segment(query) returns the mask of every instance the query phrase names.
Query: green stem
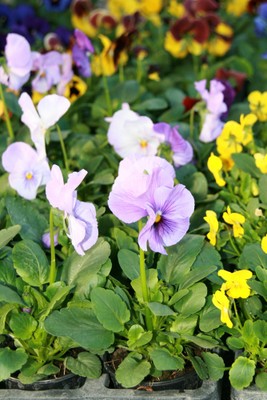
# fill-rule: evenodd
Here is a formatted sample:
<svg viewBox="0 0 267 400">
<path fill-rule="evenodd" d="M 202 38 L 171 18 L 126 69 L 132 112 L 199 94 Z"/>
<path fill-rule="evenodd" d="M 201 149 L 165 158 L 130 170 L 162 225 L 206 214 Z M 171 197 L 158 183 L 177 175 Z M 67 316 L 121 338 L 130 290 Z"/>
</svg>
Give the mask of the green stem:
<svg viewBox="0 0 267 400">
<path fill-rule="evenodd" d="M 10 140 L 13 141 L 15 136 L 13 131 L 12 126 L 8 112 L 6 105 L 5 99 L 2 86 L 0 82 L 0 99 L 2 100 L 3 104 L 4 113 L 5 117 L 5 121 L 9 136 Z"/>
<path fill-rule="evenodd" d="M 112 108 L 112 104 L 109 90 L 107 78 L 104 74 L 103 77 L 103 83 L 106 100 L 106 103 L 108 116 L 112 116 L 113 112 Z"/>
<path fill-rule="evenodd" d="M 61 148 L 63 155 L 64 162 L 67 172 L 69 172 L 69 163 L 67 155 L 66 149 L 63 138 L 61 130 L 59 126 L 60 125 L 56 125 L 59 139 L 60 141 Z"/>
<path fill-rule="evenodd" d="M 190 137 L 193 142 L 194 140 L 194 113 L 195 111 L 193 106 L 190 111 Z"/>
<path fill-rule="evenodd" d="M 138 57 L 137 60 L 137 75 L 136 79 L 138 83 L 141 83 L 143 71 L 142 60 L 141 61 Z"/>
<path fill-rule="evenodd" d="M 233 300 L 233 304 L 236 318 L 238 322 L 239 329 L 242 329 L 242 326 L 239 316 L 236 305 L 235 300 Z"/>
<path fill-rule="evenodd" d="M 124 68 L 122 64 L 120 64 L 119 67 L 119 80 L 120 82 L 124 82 L 125 78 L 124 80 Z"/>
<path fill-rule="evenodd" d="M 49 220 L 50 226 L 50 245 L 51 257 L 50 272 L 49 281 L 50 285 L 54 283 L 56 278 L 56 259 L 55 252 L 54 233 L 54 223 L 53 212 L 53 208 L 51 208 L 50 211 L 50 216 Z"/>
<path fill-rule="evenodd" d="M 147 329 L 151 331 L 153 330 L 153 326 L 152 317 L 150 311 L 147 306 L 147 304 L 149 301 L 149 291 L 147 283 L 146 271 L 145 260 L 145 255 L 143 250 L 139 247 L 140 263 L 140 275 L 141 285 L 143 300 L 145 304 L 145 317 Z M 139 232 L 141 229 L 142 223 L 140 219 L 139 224 Z"/>
</svg>

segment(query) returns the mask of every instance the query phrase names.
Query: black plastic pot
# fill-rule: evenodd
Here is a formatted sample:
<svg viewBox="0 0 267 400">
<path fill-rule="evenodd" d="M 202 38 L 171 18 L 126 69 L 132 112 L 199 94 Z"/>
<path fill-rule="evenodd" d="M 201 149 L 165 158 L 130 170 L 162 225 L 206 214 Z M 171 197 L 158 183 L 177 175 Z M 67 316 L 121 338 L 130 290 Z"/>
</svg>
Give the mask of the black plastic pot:
<svg viewBox="0 0 267 400">
<path fill-rule="evenodd" d="M 203 382 L 199 377 L 196 372 L 192 369 L 187 371 L 183 374 L 170 379 L 162 380 L 151 380 L 147 379 L 143 381 L 138 385 L 130 389 L 138 389 L 147 390 L 152 389 L 153 391 L 170 390 L 177 390 L 182 391 L 190 389 L 196 389 L 201 387 Z M 117 382 L 114 369 L 110 363 L 106 361 L 110 358 L 106 353 L 103 358 L 104 360 L 104 367 L 106 372 L 109 376 L 109 388 L 120 389 L 124 388 Z"/>
<path fill-rule="evenodd" d="M 62 377 L 51 379 L 37 381 L 31 384 L 24 384 L 19 381 L 19 379 L 11 377 L 5 381 L 5 387 L 8 389 L 16 389 L 32 391 L 44 390 L 59 389 L 75 389 L 79 388 L 83 386 L 86 380 L 86 378 L 70 373 Z"/>
</svg>

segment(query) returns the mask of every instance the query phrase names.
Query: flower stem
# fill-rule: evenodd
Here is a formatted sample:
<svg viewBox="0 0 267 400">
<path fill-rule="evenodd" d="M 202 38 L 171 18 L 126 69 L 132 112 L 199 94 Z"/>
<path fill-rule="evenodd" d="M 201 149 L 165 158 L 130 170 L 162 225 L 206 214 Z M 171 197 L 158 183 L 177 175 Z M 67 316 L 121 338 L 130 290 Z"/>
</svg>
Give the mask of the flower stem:
<svg viewBox="0 0 267 400">
<path fill-rule="evenodd" d="M 108 116 L 112 116 L 113 111 L 112 108 L 112 104 L 109 90 L 107 78 L 104 74 L 103 77 L 103 83 L 106 100 L 106 103 Z"/>
<path fill-rule="evenodd" d="M 149 291 L 147 283 L 146 269 L 145 262 L 145 255 L 143 250 L 139 247 L 139 251 L 140 269 L 140 275 L 141 285 L 143 300 L 145 304 L 145 315 L 146 325 L 148 330 L 153 330 L 153 324 L 150 311 L 147 306 L 147 304 L 149 301 Z M 142 225 L 141 221 L 139 221 L 139 230 L 141 230 L 141 225 Z"/>
<path fill-rule="evenodd" d="M 193 142 L 194 140 L 194 116 L 195 110 L 193 106 L 190 111 L 190 137 Z"/>
<path fill-rule="evenodd" d="M 61 130 L 59 126 L 60 125 L 56 125 L 59 139 L 60 141 L 61 148 L 63 155 L 65 167 L 67 171 L 68 173 L 69 171 L 69 163 L 67 155 L 66 149 L 63 138 Z"/>
<path fill-rule="evenodd" d="M 2 100 L 3 104 L 3 108 L 5 117 L 5 121 L 6 125 L 10 140 L 13 141 L 14 139 L 14 134 L 12 126 L 8 112 L 6 105 L 5 99 L 2 86 L 0 82 L 0 99 Z"/>
<path fill-rule="evenodd" d="M 54 233 L 54 225 L 53 212 L 53 208 L 51 208 L 50 211 L 50 216 L 49 220 L 50 226 L 50 245 L 51 257 L 50 272 L 49 281 L 50 285 L 54 283 L 56 278 L 56 261 L 55 252 Z"/>
</svg>

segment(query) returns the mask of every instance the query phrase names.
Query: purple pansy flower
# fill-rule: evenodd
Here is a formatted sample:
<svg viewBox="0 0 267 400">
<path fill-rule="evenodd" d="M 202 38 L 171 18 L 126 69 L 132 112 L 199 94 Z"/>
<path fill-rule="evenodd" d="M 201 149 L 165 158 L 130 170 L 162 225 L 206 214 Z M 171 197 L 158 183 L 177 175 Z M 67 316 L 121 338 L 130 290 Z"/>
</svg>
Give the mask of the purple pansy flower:
<svg viewBox="0 0 267 400">
<path fill-rule="evenodd" d="M 206 89 L 206 80 L 202 80 L 195 83 L 195 87 L 201 96 L 204 101 L 206 105 L 206 110 L 201 113 L 202 125 L 201 133 L 199 137 L 201 141 L 206 143 L 210 142 L 214 140 L 218 137 L 221 132 L 222 127 L 223 123 L 221 119 L 223 114 L 227 111 L 227 106 L 224 100 L 224 93 L 225 87 L 222 83 L 217 80 L 211 80 L 209 90 Z"/>
<path fill-rule="evenodd" d="M 173 167 L 165 160 L 155 156 L 154 157 L 126 158 L 120 162 L 119 173 L 113 185 L 108 201 L 109 208 L 121 221 L 128 223 L 136 222 L 145 217 L 149 218 L 139 235 L 138 242 L 141 248 L 145 251 L 147 250 L 147 242 L 153 251 L 166 254 L 165 246 L 173 245 L 183 238 L 189 227 L 189 219 L 194 209 L 194 199 L 191 193 L 181 184 L 174 186 L 174 179 L 175 175 Z"/>
<path fill-rule="evenodd" d="M 50 232 L 45 232 L 42 236 L 42 242 L 44 246 L 44 247 L 49 248 L 51 247 L 50 234 Z M 54 236 L 54 245 L 56 246 L 58 243 L 58 231 L 55 231 Z"/>
<path fill-rule="evenodd" d="M 72 54 L 74 63 L 78 69 L 79 74 L 84 77 L 88 77 L 91 76 L 91 69 L 89 59 L 89 55 L 93 53 L 94 53 L 94 48 L 90 40 L 83 32 L 78 29 L 75 29 L 74 32 L 75 43 L 72 48 Z"/>
<path fill-rule="evenodd" d="M 96 243 L 98 236 L 98 228 L 94 204 L 82 202 L 77 199 L 77 188 L 84 178 L 88 171 L 83 170 L 69 174 L 67 183 L 64 183 L 62 172 L 57 165 L 53 165 L 51 171 L 51 178 L 46 187 L 46 195 L 49 202 L 52 206 L 61 210 L 64 211 L 64 216 L 68 222 L 68 236 L 71 240 L 76 252 L 80 255 L 84 255 L 86 251 Z"/>
<path fill-rule="evenodd" d="M 19 195 L 29 200 L 36 198 L 38 188 L 42 185 L 46 184 L 50 177 L 50 170 L 46 158 L 40 158 L 38 153 L 29 145 L 23 142 L 17 142 L 8 146 L 8 147 L 4 152 L 2 156 L 2 163 L 3 167 L 9 174 L 9 183 L 11 187 L 17 191 Z"/>
<path fill-rule="evenodd" d="M 267 37 L 267 2 L 260 4 L 257 11 L 258 12 L 258 16 L 254 19 L 254 22 L 255 32 L 258 37 Z"/>
<path fill-rule="evenodd" d="M 61 12 L 67 9 L 69 6 L 71 2 L 71 0 L 56 0 L 58 1 L 52 0 L 44 0 L 43 2 L 46 9 L 51 12 Z"/>
<path fill-rule="evenodd" d="M 154 125 L 151 119 L 145 116 L 141 116 L 131 110 L 128 104 L 124 103 L 121 110 L 115 112 L 111 118 L 107 118 L 106 121 L 110 122 L 107 135 L 109 143 L 113 146 L 115 151 L 123 158 L 134 154 L 138 154 L 144 156 L 151 156 L 156 155 L 159 146 L 164 140 L 164 135 L 158 133 L 153 130 Z"/>
<path fill-rule="evenodd" d="M 47 93 L 51 89 L 53 85 L 57 85 L 61 79 L 61 74 L 62 54 L 56 51 L 50 51 L 50 52 L 43 54 L 36 52 L 33 53 L 34 57 L 33 64 L 33 70 L 37 72 L 32 82 L 32 86 L 34 90 L 40 93 Z"/>
<path fill-rule="evenodd" d="M 152 201 L 145 206 L 148 214 L 148 220 L 146 224 L 139 234 L 138 242 L 141 248 L 146 251 L 148 242 L 150 248 L 155 252 L 159 252 L 166 255 L 167 253 L 163 246 L 170 246 L 176 244 L 181 240 L 188 230 L 190 217 L 194 210 L 194 200 L 192 194 L 181 183 L 172 188 L 163 186 L 156 188 L 153 194 L 151 195 Z"/>
<path fill-rule="evenodd" d="M 164 159 L 156 156 L 145 157 L 135 156 L 127 157 L 120 162 L 118 173 L 118 177 L 116 178 L 109 196 L 108 203 L 110 209 L 119 219 L 126 223 L 130 223 L 135 222 L 147 215 L 146 206 L 149 196 L 149 191 L 151 187 L 164 185 L 167 186 L 172 187 L 175 174 L 174 168 Z M 157 175 L 154 171 L 158 171 Z"/>
<path fill-rule="evenodd" d="M 165 142 L 169 144 L 174 155 L 172 156 L 175 167 L 179 167 L 188 163 L 192 161 L 193 155 L 193 150 L 192 146 L 188 141 L 184 139 L 178 131 L 178 126 L 174 127 L 166 123 L 160 123 L 154 124 L 154 130 L 158 133 L 164 134 L 165 138 Z"/>
</svg>

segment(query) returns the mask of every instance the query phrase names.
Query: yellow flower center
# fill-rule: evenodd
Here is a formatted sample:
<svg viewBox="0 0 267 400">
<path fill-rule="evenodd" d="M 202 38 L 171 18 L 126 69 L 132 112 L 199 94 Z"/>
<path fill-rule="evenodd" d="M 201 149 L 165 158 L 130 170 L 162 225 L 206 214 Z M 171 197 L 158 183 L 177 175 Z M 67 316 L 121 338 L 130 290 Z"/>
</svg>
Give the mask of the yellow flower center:
<svg viewBox="0 0 267 400">
<path fill-rule="evenodd" d="M 140 139 L 140 144 L 141 148 L 146 148 L 148 144 L 148 142 L 146 140 L 142 139 L 141 141 Z"/>
<path fill-rule="evenodd" d="M 162 218 L 161 214 L 162 213 L 158 212 L 155 219 L 155 223 L 161 222 L 160 221 Z"/>
<path fill-rule="evenodd" d="M 25 176 L 27 180 L 31 180 L 33 178 L 33 174 L 31 172 L 27 172 L 25 175 Z"/>
</svg>

